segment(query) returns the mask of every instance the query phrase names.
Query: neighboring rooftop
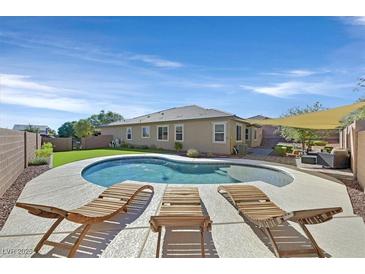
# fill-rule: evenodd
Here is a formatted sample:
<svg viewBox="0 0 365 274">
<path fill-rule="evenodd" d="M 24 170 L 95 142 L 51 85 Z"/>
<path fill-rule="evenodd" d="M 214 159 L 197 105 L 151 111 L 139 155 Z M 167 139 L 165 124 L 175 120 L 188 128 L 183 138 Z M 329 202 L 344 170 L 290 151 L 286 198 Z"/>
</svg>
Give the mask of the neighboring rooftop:
<svg viewBox="0 0 365 274">
<path fill-rule="evenodd" d="M 257 116 L 253 116 L 246 119 L 250 120 L 251 119 L 260 120 L 273 119 L 271 118 L 266 116 L 260 115 L 255 115 Z"/>
<path fill-rule="evenodd" d="M 188 106 L 178 107 L 172 108 L 149 114 L 137 117 L 131 119 L 127 119 L 111 123 L 104 126 L 113 126 L 131 124 L 151 123 L 158 122 L 176 121 L 183 120 L 204 119 L 209 118 L 232 117 L 236 115 L 222 111 L 214 109 L 206 109 L 202 107 L 195 105 L 190 105 Z"/>
<path fill-rule="evenodd" d="M 27 129 L 31 128 L 34 129 L 38 129 L 40 133 L 41 132 L 48 132 L 49 127 L 46 125 L 39 125 L 23 124 L 16 124 L 13 126 L 13 130 L 24 131 Z"/>
</svg>

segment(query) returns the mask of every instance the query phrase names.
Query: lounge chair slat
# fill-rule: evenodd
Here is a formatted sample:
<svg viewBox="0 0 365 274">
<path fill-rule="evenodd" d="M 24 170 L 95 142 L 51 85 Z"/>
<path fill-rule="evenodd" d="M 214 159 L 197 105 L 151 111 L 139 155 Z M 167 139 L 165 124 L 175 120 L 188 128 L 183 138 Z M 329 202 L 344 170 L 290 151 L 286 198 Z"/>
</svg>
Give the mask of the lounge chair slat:
<svg viewBox="0 0 365 274">
<path fill-rule="evenodd" d="M 56 246 L 70 249 L 68 256 L 73 257 L 76 252 L 78 247 L 92 224 L 99 223 L 109 219 L 119 213 L 127 211 L 127 206 L 136 200 L 141 204 L 142 199 L 139 194 L 147 190 L 153 193 L 153 187 L 149 185 L 129 184 L 123 184 L 125 183 L 115 185 L 103 192 L 99 197 L 84 205 L 78 208 L 68 211 L 54 207 L 49 206 L 21 203 L 16 203 L 17 206 L 28 210 L 30 213 L 41 217 L 57 219 L 57 220 L 45 234 L 35 248 L 35 252 L 38 252 L 44 244 Z M 47 240 L 52 233 L 62 221 L 64 218 L 72 222 L 83 224 L 85 225 L 76 241 L 73 245 L 68 245 Z M 144 198 L 144 202 L 148 201 Z M 142 198 L 145 197 L 143 193 Z"/>
<path fill-rule="evenodd" d="M 274 203 L 270 201 L 269 197 L 257 187 L 248 185 L 236 185 L 226 186 L 227 185 L 218 187 L 218 192 L 224 195 L 227 194 L 242 215 L 246 217 L 250 221 L 257 226 L 264 229 L 272 244 L 276 255 L 280 257 L 284 254 L 288 254 L 293 255 L 293 251 L 284 252 L 280 251 L 270 230 L 272 228 L 288 220 L 299 223 L 310 241 L 315 251 L 319 257 L 324 257 L 323 253 L 315 241 L 313 237 L 305 225 L 310 224 L 316 224 L 330 220 L 336 214 L 342 212 L 342 208 L 338 207 L 333 208 L 315 209 L 287 212 L 283 210 Z M 310 250 L 301 250 L 299 254 L 305 254 Z"/>
<path fill-rule="evenodd" d="M 168 187 L 165 191 L 162 201 L 162 204 L 159 212 L 157 216 L 152 216 L 150 220 L 151 231 L 158 232 L 158 239 L 156 257 L 159 257 L 159 251 L 162 227 L 199 227 L 201 231 L 201 253 L 203 258 L 205 256 L 203 232 L 206 230 L 210 230 L 211 226 L 211 222 L 209 216 L 204 216 L 200 198 L 198 188 L 192 187 L 184 188 L 186 187 Z"/>
</svg>

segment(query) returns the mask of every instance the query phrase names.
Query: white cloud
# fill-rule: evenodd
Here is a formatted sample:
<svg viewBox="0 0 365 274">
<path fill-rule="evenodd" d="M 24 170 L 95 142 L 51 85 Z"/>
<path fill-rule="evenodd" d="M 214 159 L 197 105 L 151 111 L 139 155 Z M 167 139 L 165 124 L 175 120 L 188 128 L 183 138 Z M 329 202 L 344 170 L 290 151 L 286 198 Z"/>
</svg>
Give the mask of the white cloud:
<svg viewBox="0 0 365 274">
<path fill-rule="evenodd" d="M 141 61 L 148 64 L 158 67 L 163 68 L 178 68 L 183 66 L 183 64 L 178 62 L 171 61 L 163 59 L 157 56 L 149 55 L 137 54 L 135 54 L 129 57 L 130 61 L 131 60 Z"/>
<path fill-rule="evenodd" d="M 352 16 L 348 17 L 344 17 L 345 22 L 346 22 L 353 25 L 358 25 L 365 26 L 365 16 Z"/>
<path fill-rule="evenodd" d="M 268 86 L 257 86 L 241 85 L 240 87 L 243 89 L 258 93 L 276 97 L 283 97 L 281 98 L 289 97 L 293 95 L 302 94 L 314 94 L 328 96 L 336 96 L 335 92 L 342 88 L 345 89 L 349 89 L 351 86 L 351 84 L 336 84 L 325 82 L 314 82 L 292 81 L 283 82 L 275 84 Z"/>
<path fill-rule="evenodd" d="M 72 112 L 77 113 L 86 113 L 91 112 L 93 108 L 89 105 L 87 101 L 80 99 L 76 99 L 54 95 L 42 93 L 34 92 L 30 92 L 26 90 L 17 90 L 5 89 L 1 90 L 0 97 L 0 103 L 6 104 L 17 105 L 25 106 L 35 108 L 39 108 L 56 110 Z"/>
<path fill-rule="evenodd" d="M 115 111 L 120 113 L 128 118 L 130 118 L 152 112 L 155 110 L 142 104 L 128 104 L 125 100 L 121 105 L 111 102 L 117 99 L 113 97 L 109 100 L 105 98 L 101 100 L 94 97 L 86 96 L 86 94 L 79 98 L 76 97 L 74 93 L 66 93 L 67 89 L 53 87 L 33 81 L 29 76 L 10 74 L 1 74 L 0 79 L 1 83 L 0 88 L 0 104 L 16 105 L 34 108 L 48 109 L 52 110 L 83 114 L 89 115 L 102 109 Z M 52 124 L 52 118 L 49 118 L 49 124 Z"/>
<path fill-rule="evenodd" d="M 52 39 L 47 39 L 32 37 L 27 37 L 19 33 L 12 33 L 0 32 L 0 37 L 7 38 L 0 41 L 1 42 L 27 48 L 39 48 L 43 49 L 45 48 L 53 50 L 53 53 L 64 55 L 84 60 L 102 63 L 108 63 L 118 65 L 126 65 L 128 62 L 139 61 L 152 66 L 160 68 L 179 68 L 183 66 L 182 63 L 165 59 L 159 56 L 145 54 L 133 53 L 125 51 L 119 52 L 113 52 L 95 47 L 80 45 L 76 45 L 71 42 L 59 41 Z"/>
<path fill-rule="evenodd" d="M 276 72 L 272 72 L 262 73 L 264 75 L 278 76 L 291 77 L 305 77 L 312 76 L 314 75 L 324 73 L 329 71 L 320 70 L 316 70 L 300 69 L 293 69 L 295 70 L 280 71 Z"/>
<path fill-rule="evenodd" d="M 0 87 L 17 88 L 35 90 L 46 91 L 50 91 L 54 90 L 54 88 L 50 86 L 42 84 L 37 83 L 28 79 L 30 78 L 29 76 L 10 74 L 0 74 Z"/>
<path fill-rule="evenodd" d="M 303 70 L 297 69 L 299 70 L 292 70 L 288 71 L 288 74 L 294 76 L 300 77 L 304 77 L 313 75 L 317 73 L 316 71 L 307 70 Z"/>
<path fill-rule="evenodd" d="M 57 110 L 78 113 L 86 113 L 93 109 L 86 100 L 66 96 L 67 89 L 53 87 L 48 85 L 33 81 L 30 76 L 13 74 L 0 74 L 0 103 L 5 104 L 18 105 L 30 107 Z"/>
</svg>

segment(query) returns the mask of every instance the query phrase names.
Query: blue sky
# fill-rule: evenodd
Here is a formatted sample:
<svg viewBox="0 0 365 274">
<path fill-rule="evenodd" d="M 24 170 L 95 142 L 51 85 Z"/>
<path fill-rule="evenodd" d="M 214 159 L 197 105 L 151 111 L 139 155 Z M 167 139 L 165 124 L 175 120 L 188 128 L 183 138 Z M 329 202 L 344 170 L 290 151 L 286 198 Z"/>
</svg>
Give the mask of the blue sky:
<svg viewBox="0 0 365 274">
<path fill-rule="evenodd" d="M 261 114 L 273 117 L 281 115 L 290 107 L 303 106 L 319 101 L 327 108 L 351 103 L 364 94 L 353 91 L 358 78 L 365 75 L 365 17 L 113 17 L 0 17 L 0 127 L 12 127 L 14 123 L 46 124 L 56 129 L 65 121 L 84 118 L 103 109 L 115 111 L 128 118 L 172 107 L 193 104 L 220 109 L 245 117 Z"/>
</svg>

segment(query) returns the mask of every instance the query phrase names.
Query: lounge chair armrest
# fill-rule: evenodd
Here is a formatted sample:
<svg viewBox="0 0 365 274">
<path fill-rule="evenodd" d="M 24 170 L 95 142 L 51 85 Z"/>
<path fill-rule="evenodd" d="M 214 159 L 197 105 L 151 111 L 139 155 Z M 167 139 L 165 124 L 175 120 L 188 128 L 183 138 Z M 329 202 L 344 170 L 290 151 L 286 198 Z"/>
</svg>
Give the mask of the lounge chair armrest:
<svg viewBox="0 0 365 274">
<path fill-rule="evenodd" d="M 28 210 L 29 213 L 34 215 L 46 218 L 53 218 L 51 219 L 62 217 L 66 217 L 68 213 L 69 212 L 62 209 L 50 206 L 26 203 L 16 203 L 16 206 Z"/>
<path fill-rule="evenodd" d="M 303 224 L 317 224 L 325 222 L 332 219 L 334 215 L 342 212 L 343 211 L 341 207 L 335 207 L 331 208 L 327 208 L 313 209 L 303 210 L 293 211 L 293 216 L 287 220 Z"/>
</svg>

